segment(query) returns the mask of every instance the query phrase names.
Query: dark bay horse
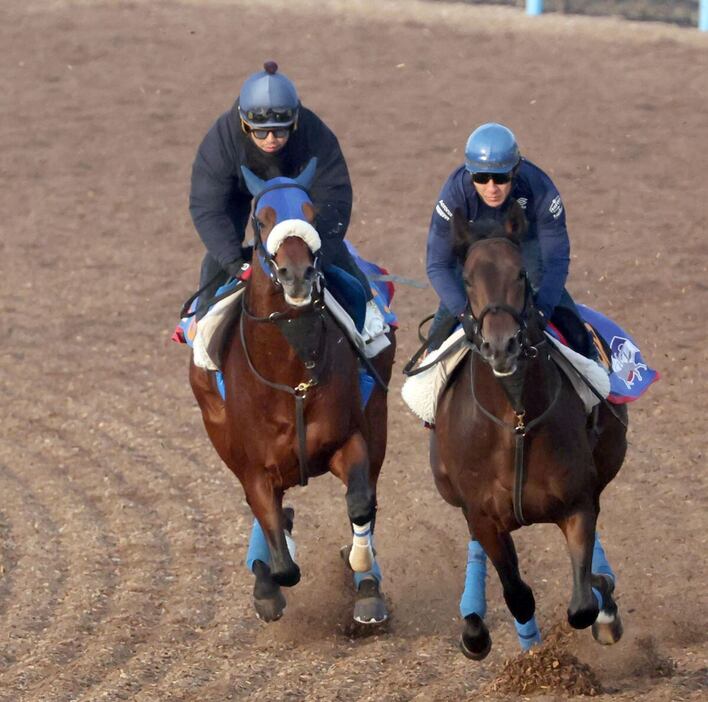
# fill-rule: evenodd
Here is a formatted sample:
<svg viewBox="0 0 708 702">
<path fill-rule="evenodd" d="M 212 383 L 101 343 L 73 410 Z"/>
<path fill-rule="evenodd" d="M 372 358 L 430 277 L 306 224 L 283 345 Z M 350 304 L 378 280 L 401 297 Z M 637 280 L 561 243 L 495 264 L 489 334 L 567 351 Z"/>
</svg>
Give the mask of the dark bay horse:
<svg viewBox="0 0 708 702">
<path fill-rule="evenodd" d="M 469 303 L 462 324 L 472 349 L 454 372 L 439 400 L 430 445 L 431 466 L 438 491 L 447 502 L 462 509 L 471 537 L 466 584 L 460 607 L 465 622 L 461 640 L 462 653 L 478 661 L 486 656 L 492 643 L 483 619 L 485 613 L 484 580 L 487 554 L 499 576 L 507 606 L 515 619 L 523 648 L 541 640 L 534 618 L 535 602 L 531 588 L 522 580 L 511 532 L 530 523 L 556 523 L 566 537 L 572 568 L 573 586 L 567 616 L 573 628 L 593 627 L 593 636 L 602 643 L 615 643 L 623 633 L 614 598 L 614 576 L 595 532 L 601 492 L 619 471 L 626 452 L 626 410 L 600 404 L 590 417 L 566 375 L 557 368 L 533 305 L 532 291 L 523 267 L 520 244 L 526 225 L 522 208 L 514 202 L 504 224 L 485 220 L 470 225 L 458 212 L 451 223 L 458 256 L 464 262 L 463 276 Z"/>
<path fill-rule="evenodd" d="M 212 373 L 190 363 L 190 383 L 201 410 L 208 435 L 222 460 L 239 479 L 255 518 L 246 562 L 255 575 L 254 604 L 261 620 L 278 620 L 286 604 L 280 586 L 293 586 L 301 579 L 291 538 L 293 511 L 282 506 L 285 491 L 329 470 L 346 485 L 346 504 L 354 540 L 347 554 L 358 588 L 353 617 L 363 623 L 379 623 L 388 617 L 379 587 L 380 573 L 372 548 L 377 481 L 385 455 L 387 436 L 387 398 L 385 386 L 390 378 L 395 351 L 394 331 L 388 332 L 391 343 L 372 362 L 380 378 L 363 410 L 359 386 L 360 364 L 358 356 L 323 302 L 323 280 L 318 261 L 320 238 L 313 226 L 315 211 L 306 191 L 316 166 L 314 159 L 297 179 L 279 177 L 265 183 L 245 168 L 243 173 L 254 197 L 255 252 L 251 275 L 241 296 L 241 311 L 226 340 L 221 366 L 226 393 L 223 401 Z"/>
</svg>

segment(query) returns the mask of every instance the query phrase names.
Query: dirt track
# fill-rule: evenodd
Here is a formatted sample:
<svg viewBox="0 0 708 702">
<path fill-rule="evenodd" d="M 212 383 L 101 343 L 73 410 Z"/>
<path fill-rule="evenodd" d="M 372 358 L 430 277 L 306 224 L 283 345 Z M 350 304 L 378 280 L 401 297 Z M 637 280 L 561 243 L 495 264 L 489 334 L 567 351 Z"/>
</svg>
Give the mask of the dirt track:
<svg viewBox="0 0 708 702">
<path fill-rule="evenodd" d="M 284 619 L 268 626 L 255 620 L 250 603 L 251 577 L 243 566 L 250 514 L 239 487 L 210 447 L 186 380 L 186 350 L 168 341 L 180 304 L 195 285 L 202 250 L 187 213 L 188 178 L 195 149 L 212 120 L 230 105 L 244 77 L 272 56 L 295 81 L 306 104 L 319 112 L 338 134 L 350 165 L 356 197 L 350 236 L 364 254 L 401 275 L 424 280 L 424 242 L 432 206 L 445 176 L 460 161 L 466 135 L 479 123 L 493 118 L 513 126 L 527 156 L 549 170 L 564 195 L 573 245 L 570 291 L 626 325 L 663 378 L 631 411 L 631 450 L 623 470 L 604 495 L 600 529 L 617 575 L 626 636 L 614 649 L 600 648 L 586 631 L 566 636 L 566 650 L 591 667 L 606 691 L 600 700 L 699 700 L 706 683 L 706 438 L 701 405 L 705 397 L 706 223 L 705 175 L 708 170 L 708 38 L 691 29 L 574 17 L 527 18 L 518 10 L 397 2 L 277 2 L 247 10 L 238 3 L 81 3 L 5 0 L 0 15 L 2 118 L 0 133 L 2 334 L 0 376 L 4 410 L 0 443 L 0 698 L 1 702 L 295 700 L 454 700 L 491 698 L 488 686 L 518 649 L 496 578 L 490 578 L 490 626 L 495 648 L 483 664 L 474 664 L 457 653 L 457 604 L 464 577 L 466 535 L 462 517 L 439 499 L 426 465 L 426 434 L 400 401 L 400 373 L 392 390 L 389 452 L 380 483 L 378 546 L 393 616 L 385 631 L 364 637 L 349 625 L 352 592 L 337 553 L 349 534 L 342 489 L 330 476 L 292 492 L 303 581 L 289 593 Z M 562 620 L 570 591 L 570 569 L 560 531 L 538 525 L 516 535 L 523 571 L 534 589 L 543 631 Z M 394 304 L 401 320 L 399 368 L 414 350 L 416 321 L 435 304 L 432 291 L 400 287 Z M 566 693 L 550 690 L 535 699 L 562 700 Z"/>
</svg>

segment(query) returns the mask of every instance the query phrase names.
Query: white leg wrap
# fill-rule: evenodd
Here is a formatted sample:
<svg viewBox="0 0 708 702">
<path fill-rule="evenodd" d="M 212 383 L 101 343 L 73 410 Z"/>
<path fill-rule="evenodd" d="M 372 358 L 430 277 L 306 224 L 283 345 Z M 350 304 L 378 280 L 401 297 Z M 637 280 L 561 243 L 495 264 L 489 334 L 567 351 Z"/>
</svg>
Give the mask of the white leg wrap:
<svg viewBox="0 0 708 702">
<path fill-rule="evenodd" d="M 349 563 L 353 571 L 358 572 L 365 572 L 371 570 L 374 562 L 374 556 L 371 541 L 370 523 L 361 526 L 352 524 L 354 532 L 353 537 L 352 547 L 349 558 Z"/>
<path fill-rule="evenodd" d="M 616 615 L 608 613 L 606 610 L 600 610 L 600 611 L 596 619 L 596 624 L 610 624 L 615 621 Z"/>
<path fill-rule="evenodd" d="M 289 532 L 285 531 L 285 536 L 287 547 L 291 557 L 294 562 L 296 561 L 296 544 Z"/>
</svg>

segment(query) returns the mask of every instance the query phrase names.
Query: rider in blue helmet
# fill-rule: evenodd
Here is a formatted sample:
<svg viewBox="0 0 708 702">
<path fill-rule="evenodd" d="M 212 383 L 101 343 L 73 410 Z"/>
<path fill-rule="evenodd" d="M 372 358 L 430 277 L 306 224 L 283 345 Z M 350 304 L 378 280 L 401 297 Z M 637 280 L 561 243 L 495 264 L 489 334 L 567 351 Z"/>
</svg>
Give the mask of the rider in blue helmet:
<svg viewBox="0 0 708 702">
<path fill-rule="evenodd" d="M 535 305 L 542 320 L 551 320 L 558 326 L 574 349 L 597 361 L 597 353 L 575 305 L 565 287 L 570 261 L 570 248 L 564 209 L 560 194 L 549 176 L 536 165 L 522 157 L 515 137 L 511 130 L 499 123 L 486 123 L 474 130 L 467 140 L 464 163 L 452 172 L 443 186 L 433 212 L 428 235 L 426 265 L 428 277 L 441 301 L 428 336 L 430 349 L 437 348 L 456 325 L 468 302 L 461 274 L 461 264 L 455 256 L 450 225 L 453 212 L 458 208 L 470 222 L 485 218 L 501 221 L 515 199 L 524 210 L 528 223 L 528 230 L 522 243 L 524 263 L 534 292 Z"/>
<path fill-rule="evenodd" d="M 321 253 L 323 266 L 333 264 L 353 275 L 362 285 L 367 299 L 371 299 L 370 284 L 353 259 L 343 240 L 350 220 L 352 204 L 352 189 L 347 166 L 336 136 L 314 112 L 302 106 L 294 83 L 278 70 L 276 62 L 267 61 L 262 70 L 247 78 L 233 107 L 219 117 L 209 130 L 200 145 L 193 164 L 189 205 L 193 223 L 207 250 L 202 265 L 200 278 L 201 300 L 208 300 L 229 277 L 239 277 L 248 266 L 252 250 L 244 242 L 251 206 L 252 197 L 244 181 L 240 166 L 246 166 L 264 181 L 279 176 L 296 177 L 313 157 L 317 157 L 317 169 L 309 193 L 317 213 L 314 224 L 322 241 Z M 197 317 L 201 317 L 205 311 L 202 307 Z"/>
</svg>

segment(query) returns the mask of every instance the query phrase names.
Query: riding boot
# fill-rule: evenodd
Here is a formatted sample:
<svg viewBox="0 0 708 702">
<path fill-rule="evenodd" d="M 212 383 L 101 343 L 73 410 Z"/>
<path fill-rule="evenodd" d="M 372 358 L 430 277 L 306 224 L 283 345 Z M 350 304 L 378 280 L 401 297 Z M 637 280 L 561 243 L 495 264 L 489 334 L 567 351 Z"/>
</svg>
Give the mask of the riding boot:
<svg viewBox="0 0 708 702">
<path fill-rule="evenodd" d="M 215 295 L 217 290 L 228 280 L 228 273 L 222 269 L 219 263 L 208 253 L 206 253 L 201 264 L 199 288 L 201 292 L 199 296 L 197 311 L 195 317 L 197 322 L 205 315 L 209 308 L 208 303 Z"/>
<path fill-rule="evenodd" d="M 441 303 L 435 314 L 427 336 L 428 346 L 428 351 L 437 350 L 450 335 L 458 323 L 457 317 L 453 316 Z"/>
</svg>

